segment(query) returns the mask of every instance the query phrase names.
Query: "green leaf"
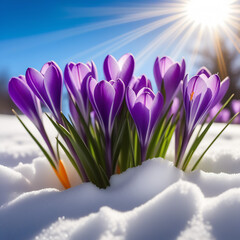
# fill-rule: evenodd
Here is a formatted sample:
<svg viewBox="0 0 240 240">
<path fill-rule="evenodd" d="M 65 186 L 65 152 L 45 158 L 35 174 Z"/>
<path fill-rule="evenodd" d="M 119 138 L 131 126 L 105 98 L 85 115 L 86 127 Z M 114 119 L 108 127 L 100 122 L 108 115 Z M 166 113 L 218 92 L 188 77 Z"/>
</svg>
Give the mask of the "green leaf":
<svg viewBox="0 0 240 240">
<path fill-rule="evenodd" d="M 220 109 L 214 117 L 208 124 L 201 134 L 196 138 L 191 147 L 184 161 L 183 165 L 182 170 L 185 171 L 194 153 L 204 137 L 208 131 L 219 114 L 231 100 L 233 98 L 234 94 L 232 94 L 222 107 Z"/>
<path fill-rule="evenodd" d="M 164 129 L 164 127 L 168 113 L 173 103 L 173 101 L 172 100 L 169 106 L 164 114 L 155 128 L 154 132 L 150 140 L 147 151 L 146 158 L 147 159 L 155 157 L 156 153 L 156 143 L 158 143 L 163 133 Z M 179 112 L 180 110 L 180 106 L 178 110 Z"/>
<path fill-rule="evenodd" d="M 13 110 L 12 110 L 15 115 L 20 122 L 23 126 L 27 132 L 28 132 L 31 137 L 35 142 L 41 150 L 51 165 L 55 170 L 56 168 L 56 167 L 54 163 L 54 162 L 50 156 L 44 148 L 40 143 L 34 136 L 26 126 L 15 111 Z"/>
<path fill-rule="evenodd" d="M 81 178 L 82 179 L 83 179 L 79 169 L 73 157 L 69 152 L 68 150 L 61 141 L 57 138 L 57 141 L 58 143 L 61 147 L 70 161 L 73 166 Z"/>
<path fill-rule="evenodd" d="M 197 167 L 201 160 L 205 154 L 213 144 L 223 132 L 228 126 L 239 114 L 240 113 L 238 113 L 234 115 L 228 122 L 225 126 L 220 132 L 209 145 L 199 158 L 196 162 L 192 169 L 190 170 L 193 171 L 197 168 Z"/>
<path fill-rule="evenodd" d="M 74 148 L 78 155 L 89 179 L 98 186 L 105 187 L 106 179 L 108 179 L 106 174 L 103 170 L 102 172 L 102 167 L 98 164 L 97 163 L 91 154 L 89 150 L 75 129 L 63 114 L 62 113 L 62 118 L 68 129 L 69 129 L 70 135 L 69 139 Z"/>
</svg>

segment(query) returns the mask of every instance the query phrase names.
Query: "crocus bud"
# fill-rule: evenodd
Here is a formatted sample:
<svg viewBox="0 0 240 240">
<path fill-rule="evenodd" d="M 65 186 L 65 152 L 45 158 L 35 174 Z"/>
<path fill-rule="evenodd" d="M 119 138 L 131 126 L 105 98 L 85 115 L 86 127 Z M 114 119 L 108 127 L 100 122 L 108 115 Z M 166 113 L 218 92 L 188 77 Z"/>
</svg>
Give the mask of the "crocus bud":
<svg viewBox="0 0 240 240">
<path fill-rule="evenodd" d="M 144 87 L 136 94 L 129 86 L 126 93 L 126 100 L 127 106 L 137 128 L 139 139 L 141 145 L 142 155 L 142 161 L 144 161 L 148 144 L 160 115 L 162 110 L 164 100 L 162 94 L 159 92 L 155 95 L 151 89 Z"/>
<path fill-rule="evenodd" d="M 64 74 L 65 84 L 67 88 L 69 94 L 71 98 L 78 106 L 83 116 L 85 121 L 88 122 L 89 120 L 89 103 L 87 91 L 87 81 L 90 76 L 95 77 L 96 73 L 93 66 L 95 66 L 93 62 L 92 63 L 87 65 L 83 63 L 75 63 L 77 64 L 70 62 L 72 63 L 67 64 L 65 68 Z"/>
<path fill-rule="evenodd" d="M 52 62 L 45 63 L 40 72 L 33 68 L 28 68 L 26 72 L 26 80 L 29 86 L 33 92 L 49 109 L 50 110 L 57 121 L 60 121 L 61 117 L 60 113 L 61 111 L 62 84 L 63 80 L 62 79 L 62 74 L 61 70 L 55 62 L 51 61 Z"/>
<path fill-rule="evenodd" d="M 159 91 L 163 94 L 164 98 L 164 111 L 166 111 L 169 106 L 170 103 L 179 91 L 179 87 L 180 81 L 184 79 L 185 73 L 185 60 L 183 59 L 181 63 L 181 64 L 173 62 L 173 60 L 168 57 L 164 57 L 160 59 L 159 60 L 159 56 L 155 61 L 153 70 L 156 84 Z"/>
<path fill-rule="evenodd" d="M 90 77 L 88 83 L 88 92 L 90 101 L 97 115 L 104 132 L 108 135 L 111 135 L 112 130 L 113 126 L 114 120 L 121 106 L 124 96 L 125 91 L 125 87 L 123 82 L 121 79 L 108 81 L 103 80 L 99 82 L 97 82 L 94 78 Z"/>
<path fill-rule="evenodd" d="M 34 94 L 27 84 L 24 76 L 20 76 L 18 77 L 12 77 L 10 81 L 8 87 L 9 94 L 11 98 L 13 101 L 22 112 L 23 113 L 31 120 L 38 129 L 41 129 L 42 121 L 42 111 L 40 103 L 40 101 Z"/>
<path fill-rule="evenodd" d="M 129 88 L 131 88 L 135 93 L 136 95 L 142 88 L 146 87 L 151 89 L 152 91 L 152 86 L 150 80 L 145 77 L 147 76 L 143 75 L 141 77 L 137 77 L 139 78 L 133 76 L 129 84 Z"/>
<path fill-rule="evenodd" d="M 134 61 L 134 57 L 130 54 L 125 54 L 117 61 L 113 56 L 109 55 L 105 58 L 103 68 L 105 76 L 107 81 L 121 79 L 124 83 L 126 88 L 132 78 L 134 69 L 135 62 Z"/>
</svg>

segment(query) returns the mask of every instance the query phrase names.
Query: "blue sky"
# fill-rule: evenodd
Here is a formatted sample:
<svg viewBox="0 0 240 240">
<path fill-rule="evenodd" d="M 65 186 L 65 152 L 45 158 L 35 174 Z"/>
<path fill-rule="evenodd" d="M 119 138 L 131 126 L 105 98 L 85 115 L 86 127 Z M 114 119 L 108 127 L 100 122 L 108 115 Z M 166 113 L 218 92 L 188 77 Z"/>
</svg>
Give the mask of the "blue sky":
<svg viewBox="0 0 240 240">
<path fill-rule="evenodd" d="M 112 16 L 108 13 L 119 8 L 153 7 L 162 2 L 153 0 L 149 1 L 139 0 L 128 1 L 107 0 L 75 1 L 71 0 L 67 1 L 36 1 L 24 0 L 20 1 L 8 0 L 1 1 L 0 30 L 0 52 L 1 56 L 0 61 L 0 72 L 6 72 L 9 77 L 24 74 L 26 69 L 29 67 L 40 69 L 43 64 L 50 60 L 56 61 L 62 69 L 68 61 L 85 62 L 93 58 L 99 70 L 99 74 L 101 78 L 103 77 L 102 68 L 102 62 L 107 54 L 111 54 L 118 58 L 125 53 L 130 52 L 136 55 L 156 36 L 168 26 L 161 28 L 143 36 L 116 50 L 116 47 L 108 48 L 113 44 L 118 44 L 117 39 L 120 35 L 156 20 L 157 18 L 146 19 L 99 29 L 95 26 L 97 24 L 122 17 L 120 12 Z M 168 54 L 168 51 L 164 52 L 164 45 L 160 50 L 155 52 L 145 62 L 140 69 L 136 69 L 135 74 L 138 75 L 145 73 L 152 80 L 152 68 L 154 60 L 158 55 Z M 109 44 L 103 44 L 112 39 L 114 40 Z"/>
</svg>

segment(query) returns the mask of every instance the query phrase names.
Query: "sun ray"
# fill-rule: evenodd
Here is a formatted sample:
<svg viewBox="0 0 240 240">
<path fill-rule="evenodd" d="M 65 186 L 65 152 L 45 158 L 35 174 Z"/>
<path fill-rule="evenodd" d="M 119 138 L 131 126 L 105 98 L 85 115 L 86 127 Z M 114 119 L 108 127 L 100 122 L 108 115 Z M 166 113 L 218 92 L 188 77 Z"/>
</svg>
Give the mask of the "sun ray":
<svg viewBox="0 0 240 240">
<path fill-rule="evenodd" d="M 140 30 L 138 34 L 135 33 L 130 36 L 127 38 L 123 39 L 123 41 L 121 42 L 117 42 L 113 45 L 99 53 L 98 53 L 92 57 L 95 58 L 100 55 L 106 52 L 107 51 L 113 51 L 113 52 L 122 47 L 133 41 L 138 38 L 143 36 L 144 35 L 157 29 L 162 25 L 163 25 L 167 22 L 169 23 L 175 21 L 176 19 L 181 17 L 180 13 L 178 17 L 176 16 L 173 17 L 173 16 L 163 19 L 160 21 L 155 21 L 159 23 L 154 26 L 151 26 L 151 28 L 147 27 L 146 28 L 144 32 L 140 27 L 139 30 Z"/>
<path fill-rule="evenodd" d="M 220 73 L 219 71 L 219 73 L 222 79 L 226 77 L 227 75 L 227 71 L 225 62 L 222 51 L 219 37 L 218 32 L 213 30 L 212 32 L 213 34 L 215 44 L 214 45 L 217 56 L 218 65 Z"/>
<path fill-rule="evenodd" d="M 137 28 L 121 35 L 106 41 L 83 52 L 82 52 L 70 57 L 71 59 L 75 59 L 88 53 L 108 45 L 104 50 L 100 51 L 95 55 L 92 57 L 95 58 L 103 53 L 112 49 L 112 48 L 116 48 L 116 50 L 120 48 L 119 46 L 121 45 L 121 47 L 129 43 L 146 34 L 155 30 L 164 25 L 172 22 L 177 20 L 182 17 L 182 14 L 176 14 L 176 15 L 163 18 L 163 19 L 158 20 Z"/>
<path fill-rule="evenodd" d="M 189 39 L 194 31 L 196 30 L 196 25 L 194 24 L 193 23 L 190 27 L 184 34 L 180 39 L 171 52 L 171 56 L 172 54 L 173 58 L 177 58 L 185 45 L 186 45 L 187 42 L 188 44 Z"/>
<path fill-rule="evenodd" d="M 171 6 L 167 5 L 164 7 L 160 4 L 155 7 L 117 7 L 119 8 L 113 7 L 103 7 L 79 8 L 70 8 L 68 12 L 69 12 L 71 18 L 86 17 L 110 16 L 122 15 L 126 15 L 144 13 L 144 15 L 149 14 L 149 16 L 161 16 L 165 15 L 174 14 L 182 11 L 181 7 L 177 6 L 178 5 Z"/>
<path fill-rule="evenodd" d="M 154 31 L 159 31 L 156 37 L 152 38 L 146 46 L 138 52 L 136 59 L 139 67 L 150 57 L 153 52 L 158 50 L 163 45 L 165 53 L 171 47 L 171 55 L 178 56 L 186 47 L 190 40 L 194 39 L 191 57 L 191 64 L 193 65 L 198 54 L 202 39 L 209 36 L 204 34 L 204 30 L 209 30 L 212 36 L 211 43 L 215 50 L 217 55 L 219 68 L 225 73 L 226 69 L 220 43 L 219 37 L 224 33 L 227 40 L 231 42 L 238 52 L 240 52 L 240 38 L 238 34 L 240 30 L 240 7 L 239 0 L 172 0 L 172 2 L 168 2 L 152 4 L 140 4 L 136 7 L 130 4 L 127 6 L 113 7 L 81 8 L 67 9 L 70 18 L 87 17 L 101 17 L 109 16 L 111 19 L 100 21 L 71 28 L 56 31 L 35 36 L 27 37 L 20 39 L 10 40 L 8 44 L 12 45 L 14 50 L 14 46 L 21 46 L 29 48 L 78 36 L 90 32 L 119 26 L 130 23 L 138 22 L 140 26 L 122 33 L 121 29 L 119 35 L 111 37 L 105 41 L 87 49 L 77 53 L 67 59 L 70 60 L 76 59 L 93 53 L 93 58 L 109 52 L 113 52 L 134 41 Z M 0 45 L 4 48 L 4 42 L 0 41 Z M 198 8 L 194 8 L 193 4 L 197 4 Z M 145 19 L 148 23 L 144 24 Z"/>
<path fill-rule="evenodd" d="M 175 32 L 178 36 L 179 34 L 177 30 L 180 28 L 184 28 L 185 24 L 188 21 L 184 18 L 182 19 L 171 25 L 171 26 L 161 33 L 156 37 L 141 51 L 139 53 L 136 58 L 136 60 L 138 63 L 138 65 L 139 69 L 142 65 L 145 59 L 150 55 L 161 45 L 163 45 L 164 42 L 168 40 L 169 41 L 169 37 L 173 35 Z M 164 44 L 164 49 L 168 48 L 170 44 L 169 43 L 165 45 Z M 175 35 L 173 36 L 170 42 L 178 37 Z"/>
<path fill-rule="evenodd" d="M 232 32 L 230 28 L 227 26 L 226 25 L 223 29 L 223 30 L 226 34 L 227 36 L 233 44 L 237 51 L 240 53 L 240 37 L 235 34 L 237 33 Z"/>
<path fill-rule="evenodd" d="M 197 55 L 199 51 L 199 49 L 203 35 L 203 32 L 204 28 L 202 25 L 201 27 L 196 38 L 195 44 L 190 58 L 190 65 L 187 67 L 190 69 L 192 69 L 195 63 Z"/>
</svg>

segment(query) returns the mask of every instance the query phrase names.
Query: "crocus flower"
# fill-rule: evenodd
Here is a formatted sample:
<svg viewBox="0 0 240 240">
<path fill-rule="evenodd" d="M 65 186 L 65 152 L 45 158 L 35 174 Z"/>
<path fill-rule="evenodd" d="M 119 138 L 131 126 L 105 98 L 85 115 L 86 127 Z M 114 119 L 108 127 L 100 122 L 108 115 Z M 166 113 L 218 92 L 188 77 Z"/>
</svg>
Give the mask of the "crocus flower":
<svg viewBox="0 0 240 240">
<path fill-rule="evenodd" d="M 183 82 L 183 102 L 185 113 L 185 126 L 181 128 L 182 127 L 177 127 L 175 143 L 177 147 L 179 144 L 179 136 L 182 132 L 183 139 L 181 144 L 181 148 L 180 153 L 176 159 L 175 165 L 177 166 L 180 164 L 187 147 L 188 143 L 197 124 L 202 123 L 209 113 L 212 108 L 216 105 L 226 92 L 228 87 L 227 80 L 224 84 L 220 85 L 220 79 L 218 75 L 210 75 L 202 73 L 193 77 L 188 81 L 186 76 Z M 179 126 L 182 123 L 178 123 Z"/>
<path fill-rule="evenodd" d="M 234 114 L 239 113 L 240 111 L 240 100 L 233 99 L 235 100 L 232 100 L 231 104 L 231 108 Z M 236 123 L 240 124 L 240 115 L 238 115 L 234 120 L 233 122 Z"/>
<path fill-rule="evenodd" d="M 13 101 L 22 112 L 23 113 L 32 121 L 39 131 L 48 147 L 56 164 L 58 163 L 58 160 L 46 133 L 42 120 L 42 111 L 40 101 L 35 95 L 27 84 L 25 77 L 26 76 L 20 76 L 18 77 L 13 77 L 10 81 L 8 87 L 9 94 L 11 98 Z"/>
<path fill-rule="evenodd" d="M 228 109 L 223 109 L 219 114 L 215 120 L 215 122 L 220 122 L 225 123 L 229 121 L 230 117 L 230 110 Z M 218 103 L 210 110 L 208 120 L 206 121 L 210 122 L 221 108 L 222 106 L 222 104 L 220 103 Z"/>
<path fill-rule="evenodd" d="M 38 129 L 41 129 L 42 121 L 42 111 L 39 99 L 35 96 L 29 87 L 26 82 L 25 76 L 20 75 L 22 76 L 17 77 L 13 77 L 9 82 L 8 89 L 10 97 L 17 106 L 34 124 Z"/>
<path fill-rule="evenodd" d="M 142 156 L 142 160 L 144 162 L 148 144 L 154 130 L 157 122 L 161 113 L 164 101 L 163 95 L 159 92 L 155 95 L 151 89 L 146 87 L 143 88 L 136 94 L 132 88 L 128 87 L 126 93 L 126 100 L 127 106 L 132 117 L 136 125 L 141 146 Z"/>
<path fill-rule="evenodd" d="M 124 83 L 126 88 L 132 78 L 134 69 L 135 62 L 134 61 L 134 57 L 130 54 L 125 54 L 117 61 L 113 56 L 109 55 L 105 58 L 103 68 L 105 76 L 107 81 L 121 79 Z"/>
<path fill-rule="evenodd" d="M 94 110 L 97 115 L 99 121 L 105 135 L 106 145 L 106 168 L 109 179 L 114 170 L 112 164 L 112 154 L 111 137 L 114 121 L 115 118 L 122 104 L 125 92 L 125 87 L 123 82 L 121 79 L 108 81 L 103 80 L 98 83 L 94 78 L 90 77 L 88 81 L 88 92 L 90 101 Z"/>
<path fill-rule="evenodd" d="M 226 77 L 225 79 L 220 82 L 220 87 L 219 92 L 214 101 L 212 104 L 212 108 L 213 107 L 218 103 L 221 102 L 221 101 L 225 95 L 229 87 L 230 81 L 229 77 Z M 200 69 L 196 75 L 200 76 L 206 80 L 206 79 L 211 77 L 212 74 L 211 73 L 206 67 L 204 67 L 200 68 Z"/>
<path fill-rule="evenodd" d="M 153 70 L 156 84 L 159 91 L 163 94 L 164 98 L 164 111 L 166 111 L 169 106 L 170 103 L 179 91 L 179 87 L 180 81 L 184 79 L 185 73 L 185 60 L 183 59 L 181 63 L 182 64 L 176 63 L 170 58 L 165 56 L 165 57 L 161 58 L 160 60 L 158 56 L 155 62 Z"/>
<path fill-rule="evenodd" d="M 121 106 L 124 96 L 125 91 L 125 87 L 123 82 L 121 79 L 108 81 L 103 80 L 99 82 L 92 77 L 90 77 L 88 83 L 88 92 L 90 101 L 97 115 L 104 132 L 108 135 L 111 135 L 112 130 L 113 126 L 114 120 Z"/>
<path fill-rule="evenodd" d="M 143 75 L 141 77 L 137 77 L 139 78 L 133 76 L 128 86 L 135 92 L 136 95 L 142 88 L 146 87 L 151 89 L 152 91 L 152 86 L 150 80 L 145 77 L 147 76 Z"/>
<path fill-rule="evenodd" d="M 91 76 L 96 79 L 97 75 L 95 66 L 93 62 L 86 64 L 82 63 L 78 63 L 76 64 L 72 62 L 66 65 L 64 73 L 65 83 L 66 86 L 71 99 L 72 100 L 77 104 L 83 116 L 84 120 L 88 123 L 89 119 L 89 103 L 87 91 L 87 81 L 90 76 Z"/>
<path fill-rule="evenodd" d="M 218 75 L 212 75 L 208 78 L 206 74 L 201 74 L 193 77 L 188 81 L 186 76 L 183 83 L 183 98 L 186 116 L 186 123 L 188 132 L 192 132 L 197 124 L 202 122 L 209 112 L 211 108 L 213 108 L 223 96 L 227 90 L 227 84 L 222 84 L 222 89 L 220 92 L 220 79 Z"/>
<path fill-rule="evenodd" d="M 61 108 L 62 86 L 62 73 L 60 69 L 56 63 L 52 61 L 50 61 L 43 65 L 43 66 L 40 72 L 33 68 L 28 68 L 26 72 L 26 79 L 29 86 L 33 92 L 49 109 L 52 113 L 55 118 L 58 122 L 61 121 L 61 114 L 60 116 Z"/>
</svg>

